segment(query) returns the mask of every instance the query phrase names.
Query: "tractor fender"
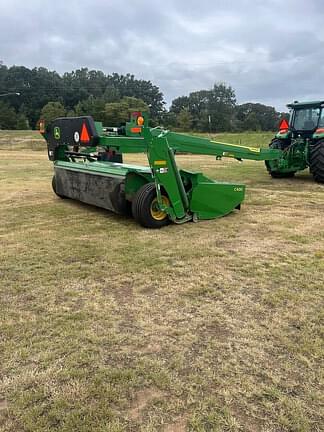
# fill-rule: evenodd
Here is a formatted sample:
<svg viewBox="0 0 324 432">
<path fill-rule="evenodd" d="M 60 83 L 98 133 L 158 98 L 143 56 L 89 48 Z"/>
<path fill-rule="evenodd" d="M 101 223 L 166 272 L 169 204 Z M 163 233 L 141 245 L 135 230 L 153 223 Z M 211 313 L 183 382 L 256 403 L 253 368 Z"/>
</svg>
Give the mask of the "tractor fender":
<svg viewBox="0 0 324 432">
<path fill-rule="evenodd" d="M 286 131 L 279 131 L 275 136 L 274 140 L 275 139 L 280 139 L 282 140 L 289 139 L 291 134 L 290 131 L 284 132 Z"/>
<path fill-rule="evenodd" d="M 316 140 L 323 140 L 324 138 L 324 128 L 321 128 L 317 129 L 313 135 L 313 139 Z"/>
</svg>

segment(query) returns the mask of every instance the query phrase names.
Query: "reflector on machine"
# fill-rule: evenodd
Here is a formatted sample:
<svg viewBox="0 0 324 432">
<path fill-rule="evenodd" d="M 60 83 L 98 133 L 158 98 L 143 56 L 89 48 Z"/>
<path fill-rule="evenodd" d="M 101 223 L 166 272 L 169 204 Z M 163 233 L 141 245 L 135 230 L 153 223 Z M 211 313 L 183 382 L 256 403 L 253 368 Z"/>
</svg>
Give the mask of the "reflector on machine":
<svg viewBox="0 0 324 432">
<path fill-rule="evenodd" d="M 80 139 L 81 142 L 84 143 L 88 143 L 90 140 L 90 136 L 85 123 L 83 123 L 82 126 L 81 134 Z"/>
<path fill-rule="evenodd" d="M 285 130 L 289 129 L 289 124 L 285 118 L 283 119 L 282 119 L 279 125 L 279 130 L 282 131 L 280 130 Z"/>
</svg>

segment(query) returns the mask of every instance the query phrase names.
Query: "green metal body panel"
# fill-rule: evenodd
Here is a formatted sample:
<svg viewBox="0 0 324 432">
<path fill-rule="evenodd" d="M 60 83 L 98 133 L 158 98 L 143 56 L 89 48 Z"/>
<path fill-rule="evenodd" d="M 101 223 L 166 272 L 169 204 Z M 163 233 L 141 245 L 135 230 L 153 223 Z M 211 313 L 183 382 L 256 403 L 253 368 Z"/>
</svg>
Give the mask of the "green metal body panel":
<svg viewBox="0 0 324 432">
<path fill-rule="evenodd" d="M 240 208 L 240 205 L 244 199 L 245 193 L 245 186 L 241 185 L 226 183 L 216 182 L 206 178 L 206 180 L 198 179 L 198 183 L 193 189 L 190 202 L 190 211 L 196 215 L 197 219 L 211 219 L 220 217 L 232 212 L 233 209 Z"/>
<path fill-rule="evenodd" d="M 271 170 L 276 172 L 285 173 L 295 172 L 303 170 L 308 167 L 309 153 L 309 146 L 308 142 L 302 139 L 298 138 L 293 140 L 291 139 L 285 150 L 281 154 L 281 158 L 274 160 L 268 160 L 267 162 L 271 168 Z"/>
<path fill-rule="evenodd" d="M 177 143 L 174 138 L 179 135 L 161 132 L 158 137 L 151 135 L 146 129 L 148 145 L 148 158 L 158 190 L 158 199 L 162 209 L 165 210 L 173 221 L 180 221 L 187 218 L 190 212 L 195 219 L 208 219 L 218 217 L 228 213 L 240 205 L 244 198 L 245 187 L 240 184 L 229 184 L 216 182 L 199 173 L 191 173 L 178 170 L 175 161 L 174 154 L 174 150 L 186 151 L 192 153 L 217 155 L 218 151 L 217 146 L 208 142 L 208 140 L 197 141 L 197 146 L 195 149 L 192 142 L 188 143 L 188 136 L 184 136 L 180 135 Z M 162 186 L 166 192 L 172 204 L 169 208 L 164 207 L 159 192 Z M 187 183 L 187 191 L 182 179 L 184 176 L 185 172 Z"/>
<path fill-rule="evenodd" d="M 90 173 L 96 174 L 104 176 L 108 176 L 112 175 L 117 176 L 126 177 L 127 174 L 131 172 L 135 172 L 139 174 L 147 174 L 151 175 L 150 168 L 143 166 L 134 165 L 126 164 L 121 164 L 109 162 L 101 162 L 85 160 L 81 162 L 61 161 L 59 160 L 54 162 L 54 167 L 59 167 L 64 169 Z"/>
<path fill-rule="evenodd" d="M 167 140 L 168 146 L 176 152 L 196 154 L 209 155 L 218 157 L 229 157 L 238 159 L 263 160 L 272 160 L 280 157 L 281 152 L 276 150 L 266 149 L 254 147 L 250 147 L 219 142 L 199 137 L 181 134 L 168 131 L 164 131 L 160 129 L 153 129 L 149 131 L 153 137 L 163 135 Z M 148 152 L 147 140 L 144 139 L 144 136 L 138 137 L 124 137 L 104 136 L 100 138 L 100 146 L 107 147 L 125 153 L 133 153 Z"/>
<path fill-rule="evenodd" d="M 225 143 L 210 140 L 203 138 L 170 132 L 166 132 L 166 137 L 171 148 L 180 152 L 186 152 L 194 154 L 200 154 L 216 156 L 217 158 L 228 157 L 237 159 L 262 160 L 271 160 L 280 157 L 281 152 L 276 150 L 268 149 L 264 149 L 256 147 L 251 147 Z"/>
</svg>

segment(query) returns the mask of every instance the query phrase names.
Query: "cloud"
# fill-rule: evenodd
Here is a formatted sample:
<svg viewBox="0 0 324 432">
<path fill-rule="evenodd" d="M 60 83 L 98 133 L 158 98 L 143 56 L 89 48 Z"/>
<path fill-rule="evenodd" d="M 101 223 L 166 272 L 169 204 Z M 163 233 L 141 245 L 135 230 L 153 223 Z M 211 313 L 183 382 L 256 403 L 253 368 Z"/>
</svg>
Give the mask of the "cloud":
<svg viewBox="0 0 324 432">
<path fill-rule="evenodd" d="M 142 0 L 131 2 L 120 0 L 47 1 L 31 0 L 23 3 L 17 0 L 2 0 L 0 22 L 0 58 L 7 65 L 43 66 L 61 73 L 85 66 L 94 69 L 100 69 L 107 73 L 132 73 L 139 78 L 149 79 L 160 87 L 169 103 L 175 97 L 205 88 L 211 88 L 214 82 L 224 81 L 235 89 L 238 102 L 254 101 L 270 104 L 282 110 L 287 102 L 296 99 L 316 99 L 324 96 L 320 94 L 324 67 L 324 31 L 320 0 L 287 0 L 283 3 L 278 0 L 259 0 L 213 1 L 165 0 L 161 2 Z"/>
</svg>

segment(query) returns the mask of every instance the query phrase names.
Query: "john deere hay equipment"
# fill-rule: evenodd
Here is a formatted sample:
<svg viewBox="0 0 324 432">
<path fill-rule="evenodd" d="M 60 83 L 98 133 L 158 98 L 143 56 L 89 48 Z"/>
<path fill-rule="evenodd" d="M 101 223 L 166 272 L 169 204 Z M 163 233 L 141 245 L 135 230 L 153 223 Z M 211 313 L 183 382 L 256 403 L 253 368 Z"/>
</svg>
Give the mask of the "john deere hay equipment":
<svg viewBox="0 0 324 432">
<path fill-rule="evenodd" d="M 291 111 L 289 122 L 285 120 L 282 121 L 278 132 L 270 144 L 270 148 L 282 150 L 280 158 L 266 161 L 266 166 L 268 171 L 273 178 L 293 177 L 296 172 L 309 168 L 315 180 L 324 184 L 324 101 L 304 102 L 297 102 L 287 105 Z"/>
<path fill-rule="evenodd" d="M 214 181 L 199 173 L 178 169 L 175 159 L 176 152 L 196 154 L 212 155 L 219 159 L 224 156 L 240 159 L 271 160 L 280 158 L 281 150 L 273 149 L 261 149 L 214 142 L 207 139 L 179 134 L 158 128 L 149 128 L 147 113 L 133 113 L 130 122 L 121 128 L 105 128 L 90 117 L 58 118 L 46 126 L 41 122 L 40 129 L 47 142 L 49 159 L 54 162 L 54 174 L 52 185 L 55 193 L 60 197 L 74 199 L 122 214 L 131 212 L 136 221 L 145 227 L 152 228 L 162 227 L 171 221 L 178 224 L 193 220 L 211 219 L 223 216 L 240 207 L 245 195 L 245 186 L 241 184 L 233 184 Z M 147 154 L 149 167 L 126 164 L 122 163 L 122 154 L 143 152 Z"/>
</svg>

